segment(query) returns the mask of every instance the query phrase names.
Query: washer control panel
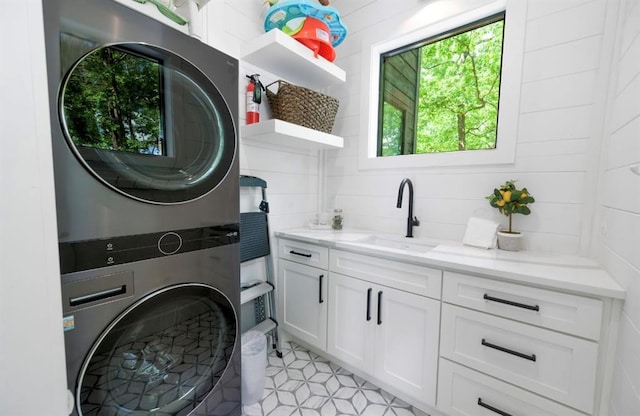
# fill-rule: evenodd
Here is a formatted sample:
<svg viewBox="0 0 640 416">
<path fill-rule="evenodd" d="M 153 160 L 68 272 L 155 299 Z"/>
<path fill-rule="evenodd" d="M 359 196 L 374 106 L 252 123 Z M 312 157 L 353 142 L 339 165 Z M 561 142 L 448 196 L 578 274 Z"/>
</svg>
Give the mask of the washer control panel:
<svg viewBox="0 0 640 416">
<path fill-rule="evenodd" d="M 240 243 L 239 224 L 225 225 L 136 235 L 115 237 L 112 238 L 59 243 L 61 274 L 110 266 L 205 249 L 231 244 Z"/>
</svg>

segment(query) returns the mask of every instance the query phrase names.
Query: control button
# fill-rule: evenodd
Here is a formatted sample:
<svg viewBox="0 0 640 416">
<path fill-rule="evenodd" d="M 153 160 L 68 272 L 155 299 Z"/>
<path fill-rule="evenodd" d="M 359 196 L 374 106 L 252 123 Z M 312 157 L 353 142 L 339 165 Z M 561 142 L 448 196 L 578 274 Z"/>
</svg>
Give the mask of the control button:
<svg viewBox="0 0 640 416">
<path fill-rule="evenodd" d="M 168 232 L 161 237 L 158 241 L 158 248 L 161 253 L 166 255 L 170 255 L 175 253 L 179 251 L 182 246 L 183 242 L 181 236 L 174 232 Z"/>
</svg>

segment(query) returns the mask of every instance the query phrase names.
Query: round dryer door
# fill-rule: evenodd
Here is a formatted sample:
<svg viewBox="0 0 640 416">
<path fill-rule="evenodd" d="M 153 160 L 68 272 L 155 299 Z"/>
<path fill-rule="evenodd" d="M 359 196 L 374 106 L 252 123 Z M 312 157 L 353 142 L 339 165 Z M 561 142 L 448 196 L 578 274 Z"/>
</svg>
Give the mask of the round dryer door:
<svg viewBox="0 0 640 416">
<path fill-rule="evenodd" d="M 120 193 L 138 200 L 160 204 L 183 203 L 203 196 L 215 188 L 227 174 L 234 160 L 236 149 L 236 133 L 232 115 L 220 92 L 205 74 L 182 57 L 160 48 L 144 44 L 120 43 L 94 49 L 82 56 L 69 70 L 63 80 L 59 98 L 59 114 L 65 137 L 76 157 L 97 179 Z"/>
<path fill-rule="evenodd" d="M 137 414 L 170 416 L 185 415 L 197 407 L 216 386 L 229 364 L 236 341 L 236 317 L 233 307 L 227 298 L 214 288 L 204 284 L 188 284 L 166 288 L 143 298 L 120 315 L 103 333 L 90 351 L 80 371 L 76 395 L 76 404 L 79 415 L 85 416 Z"/>
</svg>

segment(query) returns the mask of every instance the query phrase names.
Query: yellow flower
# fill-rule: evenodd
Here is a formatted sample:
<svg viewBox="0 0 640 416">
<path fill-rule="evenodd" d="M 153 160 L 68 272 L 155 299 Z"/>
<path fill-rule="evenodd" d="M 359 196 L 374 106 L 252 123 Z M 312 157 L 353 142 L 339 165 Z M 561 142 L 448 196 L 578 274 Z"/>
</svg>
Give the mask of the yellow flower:
<svg viewBox="0 0 640 416">
<path fill-rule="evenodd" d="M 505 204 L 505 200 L 503 199 L 498 201 L 497 200 L 496 205 L 498 205 L 499 207 L 503 207 Z"/>
<path fill-rule="evenodd" d="M 508 190 L 503 193 L 502 192 L 503 200 L 506 202 L 510 202 L 511 198 L 511 196 L 512 192 Z"/>
</svg>

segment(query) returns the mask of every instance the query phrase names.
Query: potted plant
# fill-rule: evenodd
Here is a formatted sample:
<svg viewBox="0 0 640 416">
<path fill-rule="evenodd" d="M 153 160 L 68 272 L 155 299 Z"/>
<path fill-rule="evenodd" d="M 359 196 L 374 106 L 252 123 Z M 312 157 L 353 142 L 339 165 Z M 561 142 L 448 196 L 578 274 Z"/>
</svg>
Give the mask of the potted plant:
<svg viewBox="0 0 640 416">
<path fill-rule="evenodd" d="M 489 201 L 490 205 L 509 218 L 509 225 L 508 230 L 502 230 L 498 231 L 498 247 L 505 250 L 513 251 L 517 251 L 521 249 L 521 245 L 522 233 L 512 230 L 512 214 L 516 214 L 529 215 L 531 212 L 527 205 L 536 201 L 531 195 L 526 188 L 517 189 L 515 184 L 517 181 L 513 180 L 509 180 L 498 188 L 495 188 L 492 194 L 486 197 Z"/>
</svg>

